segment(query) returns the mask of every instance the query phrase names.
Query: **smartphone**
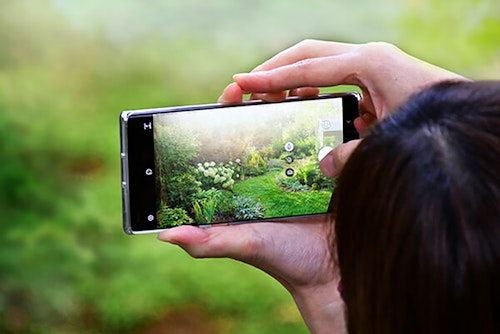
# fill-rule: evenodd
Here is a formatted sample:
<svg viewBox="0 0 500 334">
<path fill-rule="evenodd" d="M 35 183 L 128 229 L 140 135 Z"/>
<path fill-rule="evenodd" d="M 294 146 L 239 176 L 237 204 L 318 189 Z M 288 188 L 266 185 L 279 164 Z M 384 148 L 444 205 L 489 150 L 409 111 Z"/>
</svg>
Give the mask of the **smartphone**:
<svg viewBox="0 0 500 334">
<path fill-rule="evenodd" d="M 321 95 L 310 99 L 289 98 L 282 102 L 270 103 L 259 101 L 249 101 L 233 106 L 215 104 L 123 111 L 120 117 L 123 218 L 123 228 L 126 234 L 152 233 L 183 224 L 204 226 L 218 224 L 229 224 L 262 221 L 274 221 L 294 216 L 322 214 L 327 212 L 335 180 L 324 177 L 319 169 L 317 153 L 324 146 L 333 147 L 359 137 L 354 127 L 354 120 L 358 115 L 359 93 L 345 93 Z"/>
</svg>

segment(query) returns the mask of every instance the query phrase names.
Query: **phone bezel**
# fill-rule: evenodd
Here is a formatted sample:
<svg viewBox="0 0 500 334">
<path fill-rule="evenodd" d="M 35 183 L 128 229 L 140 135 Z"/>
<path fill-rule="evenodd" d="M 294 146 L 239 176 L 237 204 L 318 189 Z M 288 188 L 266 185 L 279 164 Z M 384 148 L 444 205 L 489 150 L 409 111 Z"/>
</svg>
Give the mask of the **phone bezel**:
<svg viewBox="0 0 500 334">
<path fill-rule="evenodd" d="M 149 175 L 145 171 L 151 168 L 154 172 L 154 142 L 152 126 L 153 114 L 233 107 L 242 107 L 261 104 L 291 103 L 295 101 L 342 98 L 343 122 L 343 142 L 360 138 L 354 126 L 354 119 L 359 116 L 358 109 L 361 98 L 360 94 L 356 92 L 347 92 L 345 93 L 325 94 L 310 98 L 291 97 L 279 102 L 266 102 L 258 100 L 250 100 L 237 105 L 205 104 L 123 111 L 120 115 L 120 135 L 121 157 L 122 192 L 123 231 L 127 234 L 139 234 L 158 233 L 164 229 L 139 229 L 140 225 L 146 226 L 142 223 L 132 223 L 146 212 L 156 212 L 156 198 L 154 173 Z M 141 127 L 141 121 L 143 127 L 150 123 L 149 133 L 146 128 L 140 138 L 136 135 L 142 132 L 135 127 Z M 290 217 L 269 218 L 264 221 L 276 221 L 285 220 Z M 135 138 L 130 138 L 129 132 L 134 132 Z M 238 221 L 237 224 L 246 223 L 250 221 Z M 131 121 L 131 119 L 139 119 L 140 121 Z M 250 222 L 257 222 L 263 220 L 253 220 Z M 325 213 L 317 213 L 320 215 Z"/>
</svg>

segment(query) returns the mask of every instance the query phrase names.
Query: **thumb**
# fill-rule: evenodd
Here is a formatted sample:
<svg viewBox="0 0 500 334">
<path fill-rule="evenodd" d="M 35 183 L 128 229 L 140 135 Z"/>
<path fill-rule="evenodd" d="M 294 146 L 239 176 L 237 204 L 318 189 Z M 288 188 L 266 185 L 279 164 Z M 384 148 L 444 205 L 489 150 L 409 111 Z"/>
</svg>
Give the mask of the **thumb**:
<svg viewBox="0 0 500 334">
<path fill-rule="evenodd" d="M 338 175 L 352 153 L 357 147 L 361 141 L 361 138 L 356 140 L 352 140 L 346 143 L 340 145 L 333 149 L 328 147 L 322 148 L 318 154 L 319 164 L 320 169 L 326 177 L 334 177 L 338 176 Z"/>
<path fill-rule="evenodd" d="M 253 226 L 250 224 L 240 224 L 242 225 L 202 227 L 184 225 L 165 230 L 158 234 L 159 240 L 179 246 L 190 255 L 195 258 L 210 258 L 227 257 L 242 261 L 251 256 L 255 249 L 252 239 L 257 233 L 253 232 Z M 256 238 L 258 242 L 263 238 Z"/>
<path fill-rule="evenodd" d="M 208 230 L 193 226 L 184 225 L 162 231 L 158 235 L 159 240 L 179 246 L 192 256 L 196 258 L 204 257 L 208 256 L 209 251 L 206 245 L 210 240 L 210 234 Z"/>
</svg>

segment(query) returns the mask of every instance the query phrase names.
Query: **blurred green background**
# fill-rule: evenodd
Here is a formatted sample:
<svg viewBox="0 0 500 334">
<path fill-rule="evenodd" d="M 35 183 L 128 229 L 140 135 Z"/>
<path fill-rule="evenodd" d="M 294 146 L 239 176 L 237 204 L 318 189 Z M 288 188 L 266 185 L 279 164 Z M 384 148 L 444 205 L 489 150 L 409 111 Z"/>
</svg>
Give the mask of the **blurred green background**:
<svg viewBox="0 0 500 334">
<path fill-rule="evenodd" d="M 234 73 L 248 71 L 277 52 L 305 38 L 315 38 L 353 42 L 382 40 L 394 43 L 415 56 L 476 79 L 498 79 L 500 75 L 500 3 L 496 0 L 405 0 L 296 1 L 178 0 L 130 1 L 0 0 L 0 333 L 248 333 L 307 333 L 306 329 L 288 293 L 272 279 L 257 270 L 229 260 L 194 260 L 175 247 L 158 242 L 155 236 L 124 236 L 121 227 L 118 114 L 125 109 L 214 102 Z"/>
</svg>

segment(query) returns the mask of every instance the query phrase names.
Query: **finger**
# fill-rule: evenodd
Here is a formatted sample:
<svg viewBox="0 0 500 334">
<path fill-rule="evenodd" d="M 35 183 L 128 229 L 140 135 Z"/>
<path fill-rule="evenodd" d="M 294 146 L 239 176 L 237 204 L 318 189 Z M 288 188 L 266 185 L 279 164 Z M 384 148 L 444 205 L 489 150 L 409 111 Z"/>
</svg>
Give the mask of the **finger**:
<svg viewBox="0 0 500 334">
<path fill-rule="evenodd" d="M 192 226 L 180 226 L 163 231 L 158 235 L 158 239 L 167 242 L 174 244 L 179 246 L 192 256 L 196 258 L 215 257 L 224 257 L 245 258 L 247 250 L 244 248 L 246 236 L 251 234 L 243 231 L 247 228 L 243 225 L 237 226 L 222 226 L 207 228 L 203 228 Z"/>
<path fill-rule="evenodd" d="M 168 229 L 159 233 L 158 235 L 158 239 L 165 242 L 180 246 L 182 248 L 192 256 L 197 257 L 202 256 L 200 250 L 195 248 L 198 245 L 206 245 L 209 240 L 209 235 L 206 230 L 197 227 L 191 226 L 181 226 L 169 229 Z"/>
<path fill-rule="evenodd" d="M 314 58 L 337 55 L 350 52 L 359 47 L 358 45 L 335 42 L 322 41 L 307 39 L 279 53 L 267 61 L 255 68 L 252 72 L 265 71 L 292 64 L 305 59 Z"/>
<path fill-rule="evenodd" d="M 295 96 L 302 98 L 306 98 L 318 96 L 320 92 L 318 88 L 310 87 L 303 87 L 301 88 L 293 89 L 288 92 L 288 95 L 286 91 L 275 92 L 265 93 L 254 93 L 250 95 L 250 100 L 260 100 L 268 102 L 279 102 L 285 100 L 287 96 Z"/>
<path fill-rule="evenodd" d="M 324 155 L 323 159 L 320 161 L 319 166 L 321 170 L 326 177 L 337 177 L 340 171 L 345 164 L 352 153 L 354 151 L 361 141 L 362 140 L 353 140 L 346 143 L 340 145 Z"/>
<path fill-rule="evenodd" d="M 370 113 L 364 113 L 359 117 L 354 120 L 354 124 L 355 128 L 359 134 L 363 137 L 368 128 L 377 123 L 378 122 L 377 117 Z"/>
<path fill-rule="evenodd" d="M 325 57 L 309 59 L 267 71 L 237 74 L 233 78 L 243 90 L 256 93 L 279 92 L 302 87 L 328 87 L 342 84 L 353 85 L 359 85 L 358 75 L 359 65 L 355 55 L 341 55 L 339 56 Z"/>
<path fill-rule="evenodd" d="M 264 93 L 252 93 L 250 99 L 253 100 L 261 100 L 267 102 L 278 102 L 282 101 L 286 98 L 287 94 L 285 90 L 280 92 Z"/>
<path fill-rule="evenodd" d="M 335 166 L 333 166 L 334 162 L 333 155 L 333 148 L 327 147 L 326 147 L 321 150 L 320 151 L 318 155 L 320 169 L 325 176 L 328 177 L 332 177 L 336 176 L 337 171 Z M 327 152 L 325 151 L 330 150 Z"/>
<path fill-rule="evenodd" d="M 313 87 L 300 87 L 302 88 L 291 89 L 289 92 L 288 96 L 297 96 L 303 98 L 313 97 L 318 96 L 320 92 L 319 88 Z"/>
<path fill-rule="evenodd" d="M 242 90 L 238 85 L 238 84 L 233 82 L 227 86 L 226 87 L 223 91 L 222 95 L 219 97 L 218 102 L 227 105 L 238 104 L 242 102 L 243 95 L 243 91 Z"/>
<path fill-rule="evenodd" d="M 204 243 L 210 238 L 206 230 L 194 226 L 184 225 L 177 227 L 171 228 L 163 231 L 158 234 L 158 239 L 167 242 L 178 245 L 185 244 Z"/>
<path fill-rule="evenodd" d="M 333 149 L 332 147 L 326 146 L 322 148 L 321 148 L 319 152 L 318 153 L 318 161 L 321 162 Z"/>
<path fill-rule="evenodd" d="M 257 259 L 265 255 L 266 243 L 271 242 L 272 236 L 278 235 L 282 238 L 287 238 L 285 231 L 292 231 L 290 228 L 291 224 L 306 224 L 312 229 L 319 229 L 329 221 L 329 214 L 321 216 L 314 216 L 294 217 L 289 219 L 289 221 L 282 221 L 278 223 L 269 223 L 261 222 L 253 224 L 246 224 L 227 226 L 217 226 L 205 228 L 184 225 L 165 230 L 158 234 L 158 239 L 179 246 L 192 256 L 196 258 L 215 257 L 227 257 L 249 263 L 253 263 Z"/>
</svg>

